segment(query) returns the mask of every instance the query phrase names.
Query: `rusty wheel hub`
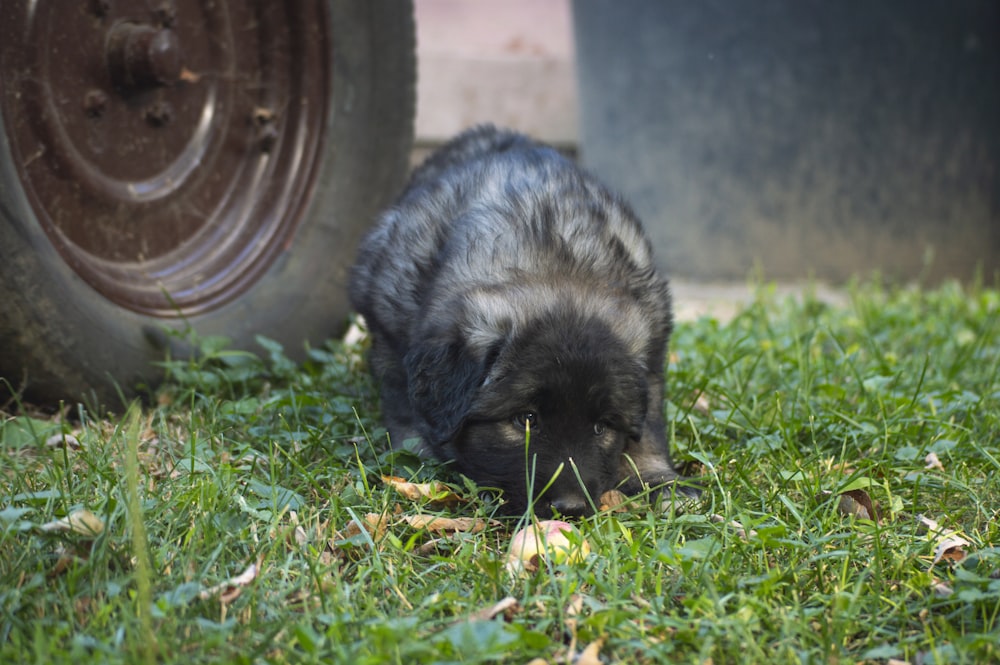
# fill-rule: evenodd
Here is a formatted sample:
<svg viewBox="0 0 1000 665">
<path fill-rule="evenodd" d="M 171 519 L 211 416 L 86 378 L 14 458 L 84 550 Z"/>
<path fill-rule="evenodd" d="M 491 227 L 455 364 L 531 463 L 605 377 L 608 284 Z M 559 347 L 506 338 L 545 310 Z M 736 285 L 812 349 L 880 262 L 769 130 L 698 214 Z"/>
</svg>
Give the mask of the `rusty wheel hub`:
<svg viewBox="0 0 1000 665">
<path fill-rule="evenodd" d="M 67 264 L 104 296 L 132 310 L 163 317 L 188 315 L 216 308 L 247 290 L 287 245 L 312 191 L 331 95 L 330 47 L 324 3 L 181 0 L 159 2 L 100 0 L 85 3 L 11 1 L 5 3 L 0 28 L 0 110 L 22 182 L 38 220 Z"/>
</svg>

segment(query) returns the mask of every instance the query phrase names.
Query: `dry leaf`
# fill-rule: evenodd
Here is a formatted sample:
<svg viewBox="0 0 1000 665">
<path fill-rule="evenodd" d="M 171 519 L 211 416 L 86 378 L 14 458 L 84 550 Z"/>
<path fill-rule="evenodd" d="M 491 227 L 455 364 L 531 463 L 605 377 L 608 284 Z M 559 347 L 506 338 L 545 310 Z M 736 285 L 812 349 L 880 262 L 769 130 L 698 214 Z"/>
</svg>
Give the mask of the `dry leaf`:
<svg viewBox="0 0 1000 665">
<path fill-rule="evenodd" d="M 397 509 L 395 519 L 386 514 L 368 513 L 359 520 L 353 520 L 340 532 L 335 532 L 328 546 L 333 553 L 340 551 L 339 542 L 357 536 L 364 530 L 377 542 L 381 540 L 390 528 L 397 525 L 407 525 L 413 529 L 424 530 L 443 537 L 451 536 L 458 532 L 478 533 L 490 526 L 498 526 L 499 522 L 483 520 L 469 517 L 451 518 L 425 514 L 411 515 L 400 515 Z M 434 538 L 415 550 L 416 554 L 425 556 L 434 552 L 442 538 Z"/>
<path fill-rule="evenodd" d="M 388 529 L 389 524 L 387 515 L 383 513 L 379 514 L 375 513 L 366 513 L 363 517 L 361 526 L 371 535 L 376 539 L 381 539 L 385 534 Z M 352 522 L 352 525 L 357 523 Z"/>
<path fill-rule="evenodd" d="M 936 543 L 932 566 L 942 561 L 953 563 L 958 563 L 965 559 L 967 555 L 965 548 L 971 545 L 969 541 L 954 531 L 944 529 L 934 520 L 923 515 L 917 515 L 918 533 L 929 535 Z"/>
<path fill-rule="evenodd" d="M 416 555 L 421 556 L 429 556 L 438 551 L 438 546 L 445 538 L 433 538 L 419 546 L 413 550 Z"/>
<path fill-rule="evenodd" d="M 57 556 L 56 561 L 51 570 L 46 573 L 47 577 L 52 578 L 59 576 L 73 563 L 87 560 L 76 553 L 67 549 L 60 544 L 54 552 Z"/>
<path fill-rule="evenodd" d="M 880 517 L 877 505 L 873 503 L 869 495 L 864 490 L 856 489 L 839 494 L 838 510 L 841 514 L 867 520 L 878 522 Z"/>
<path fill-rule="evenodd" d="M 566 609 L 567 619 L 565 623 L 565 629 L 570 638 L 568 649 L 569 654 L 574 654 L 576 649 L 578 623 L 577 618 L 583 610 L 583 596 L 580 594 L 573 594 Z M 556 661 L 560 660 L 557 656 Z M 566 658 L 567 662 L 571 659 Z"/>
<path fill-rule="evenodd" d="M 583 596 L 580 594 L 572 594 L 570 601 L 565 610 L 566 619 L 565 624 L 567 631 L 575 638 L 578 625 L 578 617 L 582 614 L 583 606 Z"/>
<path fill-rule="evenodd" d="M 846 476 L 851 476 L 858 472 L 851 461 L 839 460 L 835 458 L 828 457 L 820 461 L 820 468 L 830 473 L 834 473 Z M 823 495 L 829 496 L 833 493 L 827 490 L 822 492 Z"/>
<path fill-rule="evenodd" d="M 736 531 L 737 535 L 743 540 L 757 536 L 757 532 L 752 529 L 748 532 L 740 522 L 736 521 L 731 521 L 726 525 L 728 526 Z M 726 522 L 725 517 L 717 514 L 712 514 L 709 519 L 715 523 L 722 523 Z"/>
<path fill-rule="evenodd" d="M 388 528 L 389 524 L 387 514 L 367 513 L 362 518 L 360 523 L 353 519 L 345 528 L 343 532 L 336 532 L 334 535 L 335 540 L 345 540 L 360 534 L 363 529 L 373 537 L 373 539 L 378 540 L 384 536 Z"/>
<path fill-rule="evenodd" d="M 935 452 L 930 452 L 925 458 L 925 469 L 937 469 L 941 471 L 946 471 L 943 465 L 940 461 L 938 457 Z"/>
<path fill-rule="evenodd" d="M 206 600 L 214 597 L 218 597 L 220 601 L 225 604 L 232 602 L 240 595 L 242 588 L 248 586 L 258 575 L 260 565 L 259 561 L 249 565 L 242 573 L 221 583 L 201 591 L 198 596 L 200 600 Z"/>
<path fill-rule="evenodd" d="M 953 589 L 948 584 L 936 579 L 931 583 L 931 588 L 937 597 L 950 597 L 953 593 Z"/>
<path fill-rule="evenodd" d="M 467 620 L 470 621 L 486 621 L 491 620 L 502 613 L 508 621 L 521 609 L 518 602 L 514 597 L 507 597 L 488 608 L 483 609 L 470 615 Z"/>
<path fill-rule="evenodd" d="M 932 566 L 943 560 L 952 563 L 958 563 L 965 559 L 967 554 L 964 548 L 972 544 L 967 540 L 953 532 L 939 541 L 935 549 L 935 555 L 932 564 Z"/>
<path fill-rule="evenodd" d="M 467 501 L 462 497 L 458 496 L 443 483 L 437 481 L 428 483 L 415 483 L 407 481 L 403 478 L 399 477 L 382 476 L 382 481 L 393 488 L 405 497 L 414 501 L 426 499 L 436 506 L 450 506 Z"/>
<path fill-rule="evenodd" d="M 45 442 L 45 446 L 51 448 L 60 448 L 64 447 L 71 450 L 79 450 L 81 445 L 76 437 L 71 434 L 63 434 L 63 433 L 51 435 Z"/>
<path fill-rule="evenodd" d="M 366 338 L 367 334 L 364 327 L 363 317 L 358 316 L 356 321 L 353 321 L 345 332 L 342 338 L 343 343 L 348 346 L 354 346 L 360 343 Z"/>
<path fill-rule="evenodd" d="M 705 392 L 699 392 L 697 395 L 692 408 L 696 412 L 702 415 L 710 415 L 712 406 L 709 398 Z"/>
<path fill-rule="evenodd" d="M 85 509 L 79 509 L 61 519 L 46 523 L 38 527 L 40 531 L 48 533 L 61 532 L 71 532 L 91 537 L 96 537 L 104 531 L 104 522 L 90 511 Z"/>
<path fill-rule="evenodd" d="M 918 528 L 918 533 L 923 534 L 927 533 L 936 534 L 943 531 L 942 530 L 938 523 L 934 520 L 921 514 L 917 516 Z"/>
<path fill-rule="evenodd" d="M 467 517 L 449 518 L 424 514 L 403 516 L 401 520 L 413 528 L 426 530 L 437 533 L 446 533 L 464 532 L 477 533 L 485 529 L 490 524 L 485 520 Z"/>
<path fill-rule="evenodd" d="M 574 661 L 574 665 L 602 665 L 599 654 L 604 642 L 604 638 L 598 638 L 589 644 Z"/>
<path fill-rule="evenodd" d="M 593 641 L 580 653 L 576 654 L 578 618 L 583 610 L 584 596 L 580 594 L 573 594 L 565 611 L 567 618 L 565 625 L 565 629 L 569 636 L 569 642 L 564 651 L 560 650 L 553 657 L 553 662 L 561 663 L 566 662 L 575 665 L 601 665 L 600 652 L 605 640 L 603 636 Z M 548 661 L 538 658 L 530 661 L 528 665 L 548 665 Z M 539 602 L 538 607 L 544 611 L 545 607 Z"/>
<path fill-rule="evenodd" d="M 623 493 L 617 490 L 609 490 L 601 495 L 599 499 L 599 511 L 624 512 L 627 510 L 625 505 L 629 499 Z"/>
</svg>

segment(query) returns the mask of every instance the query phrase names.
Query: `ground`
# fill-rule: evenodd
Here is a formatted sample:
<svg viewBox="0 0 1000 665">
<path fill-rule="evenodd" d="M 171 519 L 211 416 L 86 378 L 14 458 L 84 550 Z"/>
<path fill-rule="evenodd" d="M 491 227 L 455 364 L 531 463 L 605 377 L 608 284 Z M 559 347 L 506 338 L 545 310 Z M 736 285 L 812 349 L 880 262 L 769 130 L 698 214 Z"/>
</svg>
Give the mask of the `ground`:
<svg viewBox="0 0 1000 665">
<path fill-rule="evenodd" d="M 375 391 L 364 369 L 363 340 L 331 341 L 298 367 L 279 347 L 262 338 L 262 357 L 227 351 L 223 339 L 199 339 L 206 354 L 196 362 L 165 361 L 169 379 L 146 403 L 108 417 L 69 405 L 54 417 L 24 404 L 6 404 L 0 437 L 0 662 L 588 663 L 991 662 L 1000 658 L 1000 291 L 980 286 L 892 287 L 870 282 L 833 292 L 807 288 L 792 299 L 767 284 L 722 309 L 718 297 L 701 308 L 678 286 L 679 321 L 671 348 L 665 409 L 675 458 L 706 488 L 698 501 L 652 505 L 642 497 L 575 523 L 591 552 L 512 573 L 506 564 L 512 534 L 528 521 L 497 517 L 497 502 L 445 468 L 427 466 L 406 452 L 386 453 Z"/>
</svg>

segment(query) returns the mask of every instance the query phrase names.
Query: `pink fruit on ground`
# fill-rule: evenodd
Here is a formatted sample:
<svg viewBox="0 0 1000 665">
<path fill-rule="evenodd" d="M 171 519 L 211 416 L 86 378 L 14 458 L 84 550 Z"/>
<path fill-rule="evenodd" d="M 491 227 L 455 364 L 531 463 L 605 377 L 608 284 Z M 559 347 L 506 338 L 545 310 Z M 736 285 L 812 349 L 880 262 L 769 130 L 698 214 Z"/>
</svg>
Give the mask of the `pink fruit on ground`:
<svg viewBox="0 0 1000 665">
<path fill-rule="evenodd" d="M 548 559 L 555 563 L 577 563 L 585 559 L 590 552 L 590 545 L 569 522 L 557 520 L 546 520 L 531 524 L 518 531 L 513 537 L 507 563 L 508 570 L 515 572 L 523 570 L 530 572 L 538 569 L 541 559 Z"/>
</svg>

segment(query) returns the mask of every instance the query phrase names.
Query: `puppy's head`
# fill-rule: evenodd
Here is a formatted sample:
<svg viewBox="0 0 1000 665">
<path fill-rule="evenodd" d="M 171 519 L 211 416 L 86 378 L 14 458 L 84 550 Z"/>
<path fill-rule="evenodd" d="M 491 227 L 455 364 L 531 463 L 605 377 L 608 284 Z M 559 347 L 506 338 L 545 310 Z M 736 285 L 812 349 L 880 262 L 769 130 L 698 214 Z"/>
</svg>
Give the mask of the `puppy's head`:
<svg viewBox="0 0 1000 665">
<path fill-rule="evenodd" d="M 448 438 L 448 456 L 454 459 L 459 470 L 480 484 L 502 489 L 510 511 L 522 512 L 531 504 L 539 514 L 583 515 L 592 511 L 602 493 L 616 486 L 626 444 L 642 435 L 647 403 L 646 367 L 630 355 L 608 325 L 597 318 L 580 318 L 569 311 L 545 315 L 501 342 L 487 358 L 478 362 L 452 363 L 452 381 L 448 388 L 450 411 L 439 411 L 439 423 L 451 419 L 451 426 L 437 436 Z M 453 360 L 462 353 L 454 352 L 446 359 Z"/>
</svg>

